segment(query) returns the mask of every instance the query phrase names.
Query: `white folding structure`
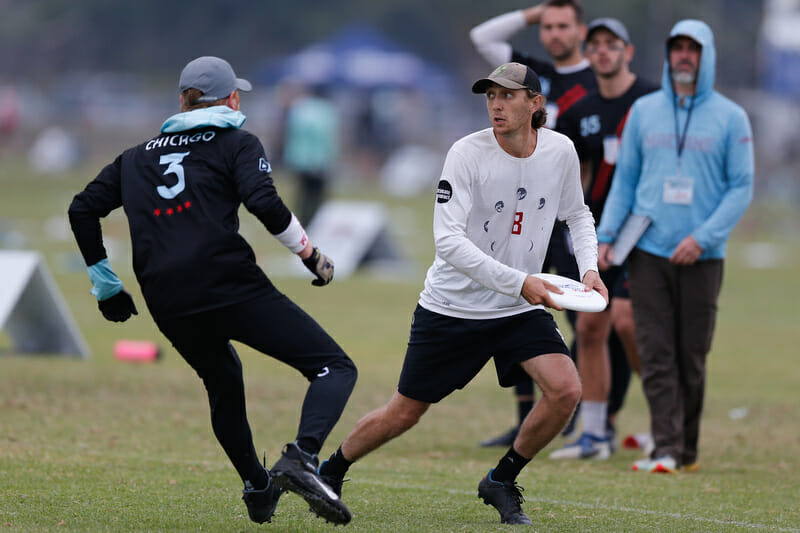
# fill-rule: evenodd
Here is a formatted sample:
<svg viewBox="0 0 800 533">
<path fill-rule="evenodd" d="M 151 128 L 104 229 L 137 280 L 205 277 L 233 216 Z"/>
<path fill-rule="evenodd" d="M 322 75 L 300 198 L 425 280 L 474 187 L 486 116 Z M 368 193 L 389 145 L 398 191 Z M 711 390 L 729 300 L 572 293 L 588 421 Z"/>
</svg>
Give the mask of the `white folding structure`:
<svg viewBox="0 0 800 533">
<path fill-rule="evenodd" d="M 90 357 L 90 351 L 41 255 L 36 251 L 0 250 L 0 330 L 5 331 L 12 344 L 14 353 L 34 353 L 68 355 L 75 355 L 85 358 Z"/>
<path fill-rule="evenodd" d="M 383 263 L 401 262 L 392 240 L 385 206 L 376 202 L 346 201 L 335 200 L 324 203 L 320 208 L 307 228 L 308 235 L 313 245 L 318 247 L 324 254 L 333 259 L 335 267 L 335 279 L 345 279 L 354 273 L 359 266 L 366 263 Z"/>
</svg>

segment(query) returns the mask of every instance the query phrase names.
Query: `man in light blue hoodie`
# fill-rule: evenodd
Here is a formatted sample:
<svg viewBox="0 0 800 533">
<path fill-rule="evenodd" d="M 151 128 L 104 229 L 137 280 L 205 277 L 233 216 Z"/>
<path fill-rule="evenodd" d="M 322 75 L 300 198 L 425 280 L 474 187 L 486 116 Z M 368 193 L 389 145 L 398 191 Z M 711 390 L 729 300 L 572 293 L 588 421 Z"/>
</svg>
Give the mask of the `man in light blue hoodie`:
<svg viewBox="0 0 800 533">
<path fill-rule="evenodd" d="M 641 362 L 641 376 L 649 407 L 655 448 L 650 457 L 634 463 L 634 471 L 674 472 L 681 468 L 692 471 L 698 469 L 698 440 L 704 393 L 706 358 L 711 346 L 728 235 L 751 202 L 754 170 L 752 132 L 745 110 L 713 89 L 716 53 L 711 28 L 699 20 L 683 20 L 674 26 L 666 43 L 666 53 L 661 90 L 636 100 L 625 128 L 615 176 L 598 230 L 600 269 L 615 261 L 612 246 L 629 214 L 650 218 L 650 223 L 632 251 L 629 263 L 630 287 Z"/>
</svg>

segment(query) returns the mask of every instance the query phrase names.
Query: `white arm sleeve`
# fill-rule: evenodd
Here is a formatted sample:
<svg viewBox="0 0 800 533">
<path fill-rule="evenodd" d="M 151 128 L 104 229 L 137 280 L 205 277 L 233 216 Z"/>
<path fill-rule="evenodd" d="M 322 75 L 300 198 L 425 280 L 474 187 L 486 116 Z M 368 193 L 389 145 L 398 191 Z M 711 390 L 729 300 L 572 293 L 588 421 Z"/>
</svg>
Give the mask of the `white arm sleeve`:
<svg viewBox="0 0 800 533">
<path fill-rule="evenodd" d="M 572 241 L 581 281 L 588 270 L 594 270 L 599 272 L 597 265 L 597 252 L 598 246 L 593 216 L 589 208 L 585 205 L 580 176 L 580 166 L 577 154 L 572 144 L 569 157 L 564 166 L 564 183 L 559 208 L 558 219 L 566 221 Z"/>
<path fill-rule="evenodd" d="M 477 51 L 493 68 L 512 60 L 513 48 L 507 41 L 515 34 L 527 26 L 522 10 L 518 10 L 494 17 L 473 28 L 470 32 L 470 38 Z"/>
<path fill-rule="evenodd" d="M 442 173 L 442 180 L 451 184 L 452 190 L 449 200 L 445 202 L 437 202 L 434 209 L 434 241 L 437 255 L 460 272 L 488 289 L 513 297 L 520 297 L 522 286 L 527 274 L 504 264 L 485 254 L 467 236 L 467 225 L 472 205 L 472 174 L 469 168 L 476 166 L 468 163 L 463 156 L 451 149 L 447 156 Z"/>
<path fill-rule="evenodd" d="M 308 239 L 306 233 L 301 224 L 293 213 L 289 224 L 285 230 L 279 234 L 275 235 L 276 239 L 294 253 L 298 253 L 302 251 L 308 243 Z"/>
</svg>

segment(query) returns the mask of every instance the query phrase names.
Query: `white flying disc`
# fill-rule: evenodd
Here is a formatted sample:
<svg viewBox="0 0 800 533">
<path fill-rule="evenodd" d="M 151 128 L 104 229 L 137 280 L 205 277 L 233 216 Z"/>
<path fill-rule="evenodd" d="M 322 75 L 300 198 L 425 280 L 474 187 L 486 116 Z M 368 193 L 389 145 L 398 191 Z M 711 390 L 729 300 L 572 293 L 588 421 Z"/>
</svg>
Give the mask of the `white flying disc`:
<svg viewBox="0 0 800 533">
<path fill-rule="evenodd" d="M 587 286 L 575 280 L 559 275 L 545 273 L 534 274 L 532 275 L 550 283 L 561 289 L 564 293 L 560 294 L 550 291 L 548 291 L 554 303 L 566 309 L 583 312 L 599 312 L 605 310 L 607 303 L 603 296 L 595 290 L 586 290 Z"/>
</svg>

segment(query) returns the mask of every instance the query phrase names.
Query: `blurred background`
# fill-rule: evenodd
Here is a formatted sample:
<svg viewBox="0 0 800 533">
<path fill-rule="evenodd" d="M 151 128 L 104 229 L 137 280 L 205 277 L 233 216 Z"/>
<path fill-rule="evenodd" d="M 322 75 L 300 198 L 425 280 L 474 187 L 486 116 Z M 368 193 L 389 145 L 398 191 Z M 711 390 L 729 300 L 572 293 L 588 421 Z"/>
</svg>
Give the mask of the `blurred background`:
<svg viewBox="0 0 800 533">
<path fill-rule="evenodd" d="M 77 168 L 87 181 L 120 151 L 156 134 L 163 119 L 178 111 L 177 79 L 184 63 L 202 54 L 228 58 L 238 75 L 253 81 L 254 91 L 243 96 L 243 110 L 248 117 L 245 127 L 260 137 L 274 166 L 276 178 L 290 185 L 296 173 L 286 171 L 283 161 L 287 109 L 301 86 L 321 86 L 338 113 L 338 156 L 330 171 L 337 194 L 373 187 L 378 195 L 405 197 L 431 191 L 447 149 L 456 138 L 488 125 L 483 100 L 469 92 L 471 81 L 488 73 L 488 67 L 470 44 L 468 30 L 492 16 L 531 5 L 516 1 L 416 0 L 305 0 L 297 2 L 140 0 L 136 2 L 41 0 L 0 0 L 0 172 L 5 180 L 53 180 Z M 659 82 L 666 34 L 676 21 L 691 17 L 708 21 L 715 33 L 718 48 L 717 89 L 746 108 L 754 128 L 757 154 L 756 202 L 791 209 L 800 199 L 800 30 L 800 0 L 610 0 L 584 2 L 587 21 L 600 16 L 616 16 L 628 26 L 636 49 L 633 71 Z M 545 58 L 535 27 L 519 33 L 512 42 L 517 49 Z M 0 212 L 0 249 L 19 246 L 14 220 Z"/>
</svg>

